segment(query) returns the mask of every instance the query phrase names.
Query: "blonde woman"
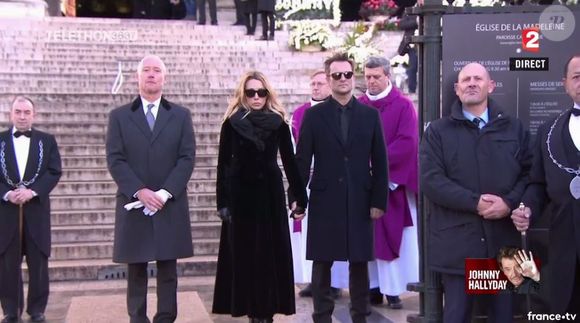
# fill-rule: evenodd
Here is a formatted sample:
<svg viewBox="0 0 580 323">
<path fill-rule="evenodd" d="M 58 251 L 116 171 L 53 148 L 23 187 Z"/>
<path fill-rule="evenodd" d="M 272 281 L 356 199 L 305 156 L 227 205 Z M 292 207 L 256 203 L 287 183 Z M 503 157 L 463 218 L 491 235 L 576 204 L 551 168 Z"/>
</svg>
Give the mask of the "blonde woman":
<svg viewBox="0 0 580 323">
<path fill-rule="evenodd" d="M 253 70 L 242 77 L 225 114 L 220 136 L 216 193 L 217 197 L 218 216 L 223 220 L 213 305 L 213 313 L 229 314 L 235 317 L 247 315 L 252 323 L 272 322 L 274 313 L 290 315 L 295 313 L 295 302 L 292 259 L 282 174 L 277 162 L 277 156 L 279 151 L 289 185 L 288 193 L 290 204 L 297 219 L 303 217 L 307 201 L 306 192 L 295 162 L 287 113 L 278 101 L 276 94 L 262 73 Z"/>
</svg>

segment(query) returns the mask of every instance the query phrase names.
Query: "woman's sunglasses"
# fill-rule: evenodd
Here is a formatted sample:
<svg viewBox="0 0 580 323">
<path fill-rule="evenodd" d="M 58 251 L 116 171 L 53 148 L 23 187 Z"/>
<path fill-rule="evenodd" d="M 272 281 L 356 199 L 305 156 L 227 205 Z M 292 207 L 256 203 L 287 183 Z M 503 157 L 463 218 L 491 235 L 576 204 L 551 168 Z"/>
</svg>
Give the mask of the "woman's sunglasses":
<svg viewBox="0 0 580 323">
<path fill-rule="evenodd" d="M 256 90 L 252 89 L 246 89 L 245 91 L 244 89 L 245 96 L 249 98 L 253 98 L 257 93 L 258 97 L 263 98 L 267 96 L 269 92 L 268 91 L 267 89 L 260 89 Z"/>
<path fill-rule="evenodd" d="M 345 79 L 351 79 L 353 75 L 353 72 L 351 71 L 347 71 L 349 72 L 337 72 L 330 74 L 331 76 L 334 80 L 340 80 L 343 75 L 344 75 Z"/>
</svg>

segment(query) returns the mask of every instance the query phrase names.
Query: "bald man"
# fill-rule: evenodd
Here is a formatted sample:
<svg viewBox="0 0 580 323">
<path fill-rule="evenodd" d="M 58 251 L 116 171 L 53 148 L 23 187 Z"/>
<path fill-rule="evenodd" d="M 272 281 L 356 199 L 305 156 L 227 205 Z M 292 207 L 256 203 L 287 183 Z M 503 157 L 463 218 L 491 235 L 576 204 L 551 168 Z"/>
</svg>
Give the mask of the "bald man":
<svg viewBox="0 0 580 323">
<path fill-rule="evenodd" d="M 524 191 L 531 163 L 531 156 L 528 149 L 528 134 L 519 120 L 507 115 L 489 97 L 496 86 L 485 67 L 477 63 L 469 63 L 459 72 L 455 90 L 458 99 L 452 106 L 450 115 L 432 122 L 425 131 L 420 148 L 420 181 L 423 191 L 430 203 L 429 226 L 429 259 L 431 270 L 441 273 L 444 295 L 444 323 L 470 322 L 474 296 L 465 293 L 465 258 L 494 258 L 502 246 L 518 245 L 520 236 L 510 218 L 511 210 L 517 207 Z M 512 322 L 512 301 L 510 293 L 500 293 L 491 300 L 488 314 L 492 322 Z"/>
<path fill-rule="evenodd" d="M 107 162 L 109 170 L 118 187 L 116 198 L 116 209 L 113 262 L 128 264 L 127 305 L 131 323 L 148 323 L 146 298 L 147 292 L 148 262 L 156 261 L 157 275 L 157 312 L 152 322 L 173 322 L 177 315 L 177 278 L 176 259 L 191 257 L 193 252 L 188 200 L 186 188 L 194 167 L 195 143 L 190 110 L 165 100 L 162 93 L 167 68 L 158 56 L 146 56 L 140 62 L 137 69 L 139 96 L 131 103 L 115 109 L 110 113 L 106 144 Z"/>
</svg>

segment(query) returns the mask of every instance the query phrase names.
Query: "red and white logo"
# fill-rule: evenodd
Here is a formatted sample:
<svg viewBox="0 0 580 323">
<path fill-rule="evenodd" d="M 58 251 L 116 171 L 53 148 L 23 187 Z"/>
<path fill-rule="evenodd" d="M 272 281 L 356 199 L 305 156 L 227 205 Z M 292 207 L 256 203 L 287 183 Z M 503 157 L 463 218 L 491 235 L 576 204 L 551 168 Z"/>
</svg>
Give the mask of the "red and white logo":
<svg viewBox="0 0 580 323">
<path fill-rule="evenodd" d="M 540 32 L 539 28 L 535 27 L 531 28 L 527 28 L 522 30 L 522 36 L 521 34 L 522 42 L 522 49 L 525 51 L 531 52 L 535 52 L 535 53 L 539 52 L 540 45 L 539 40 L 540 42 Z"/>
</svg>

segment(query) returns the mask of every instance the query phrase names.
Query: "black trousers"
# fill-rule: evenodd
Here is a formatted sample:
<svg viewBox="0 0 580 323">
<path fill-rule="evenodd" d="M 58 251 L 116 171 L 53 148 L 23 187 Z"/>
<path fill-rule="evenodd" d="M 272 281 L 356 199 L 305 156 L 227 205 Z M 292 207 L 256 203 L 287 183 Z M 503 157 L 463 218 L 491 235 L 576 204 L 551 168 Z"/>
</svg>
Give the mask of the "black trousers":
<svg viewBox="0 0 580 323">
<path fill-rule="evenodd" d="M 198 20 L 198 24 L 205 24 L 206 22 L 206 0 L 200 0 L 196 0 L 197 7 L 199 12 Z M 211 24 L 217 24 L 217 13 L 216 0 L 207 0 L 209 4 L 209 10 L 211 22 Z"/>
<path fill-rule="evenodd" d="M 271 36 L 273 37 L 275 32 L 275 18 L 273 12 L 261 12 L 262 28 L 262 35 L 265 37 L 269 36 L 268 35 L 268 30 Z"/>
<path fill-rule="evenodd" d="M 331 273 L 332 261 L 313 261 L 312 276 L 312 291 L 314 311 L 312 316 L 315 323 L 332 323 L 332 315 L 334 308 L 334 300 L 331 295 Z M 353 323 L 362 323 L 366 322 L 366 318 L 370 313 L 368 267 L 367 262 L 349 262 L 349 290 L 351 301 L 351 307 L 350 312 Z"/>
<path fill-rule="evenodd" d="M 24 298 L 21 267 L 23 256 L 25 254 L 29 276 L 26 312 L 31 315 L 44 313 L 47 305 L 49 292 L 48 258 L 36 245 L 27 231 L 25 222 L 24 228 L 22 250 L 20 250 L 18 234 L 15 234 L 13 239 L 7 249 L 0 257 L 0 302 L 5 315 L 16 316 L 20 316 L 24 308 Z"/>
<path fill-rule="evenodd" d="M 443 321 L 446 323 L 471 323 L 472 312 L 475 296 L 466 294 L 465 289 L 465 276 L 463 275 L 441 273 L 444 295 Z M 513 318 L 513 296 L 509 293 L 500 293 L 496 295 L 479 295 L 476 297 L 487 297 L 491 298 L 491 304 L 487 314 L 489 318 L 487 322 L 495 322 L 499 323 L 508 322 L 512 322 Z"/>
<path fill-rule="evenodd" d="M 177 273 L 176 260 L 168 260 L 164 261 L 157 261 L 157 312 L 153 320 L 154 323 L 159 323 L 174 322 L 177 316 Z M 147 283 L 148 279 L 147 270 L 147 263 L 128 264 L 127 308 L 131 323 L 146 323 L 150 322 L 147 316 Z"/>
</svg>

